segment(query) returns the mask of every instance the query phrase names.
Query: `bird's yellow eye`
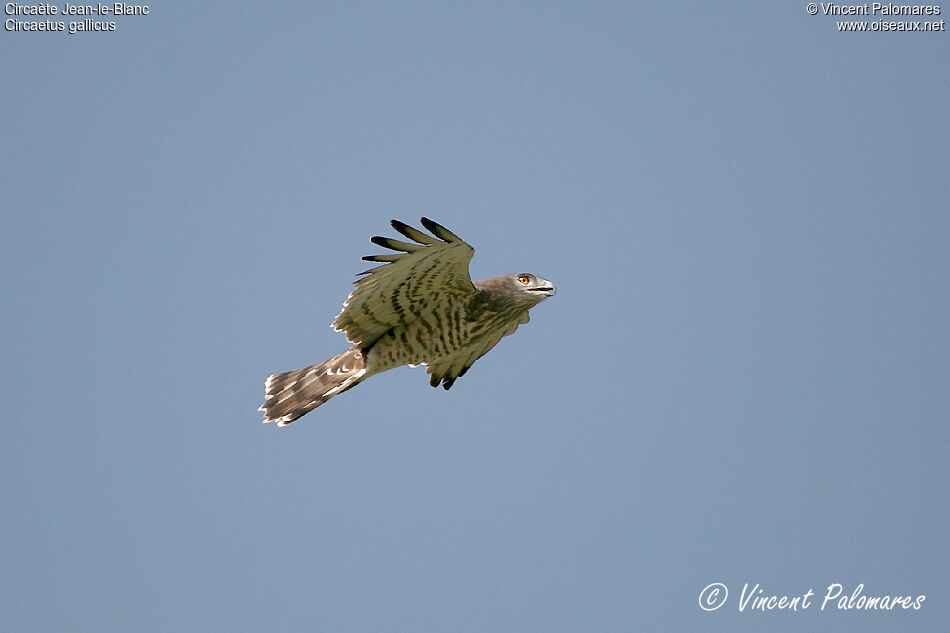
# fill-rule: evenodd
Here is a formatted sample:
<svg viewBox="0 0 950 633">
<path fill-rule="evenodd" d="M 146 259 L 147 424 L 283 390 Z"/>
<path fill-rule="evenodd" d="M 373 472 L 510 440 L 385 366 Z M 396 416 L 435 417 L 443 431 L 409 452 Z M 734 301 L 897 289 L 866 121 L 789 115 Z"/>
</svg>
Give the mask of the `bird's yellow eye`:
<svg viewBox="0 0 950 633">
<path fill-rule="evenodd" d="M 528 284 L 530 280 L 528 276 L 524 275 L 520 275 L 522 276 L 519 276 L 518 281 L 523 284 L 526 285 Z"/>
</svg>

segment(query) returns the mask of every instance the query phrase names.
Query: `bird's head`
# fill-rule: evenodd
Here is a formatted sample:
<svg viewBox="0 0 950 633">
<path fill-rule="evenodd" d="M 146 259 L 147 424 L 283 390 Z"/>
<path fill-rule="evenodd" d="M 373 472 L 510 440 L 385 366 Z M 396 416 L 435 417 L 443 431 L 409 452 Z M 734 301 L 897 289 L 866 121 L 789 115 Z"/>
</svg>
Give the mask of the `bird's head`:
<svg viewBox="0 0 950 633">
<path fill-rule="evenodd" d="M 510 290 L 513 296 L 518 297 L 518 303 L 523 302 L 533 306 L 545 299 L 556 294 L 556 288 L 553 283 L 530 273 L 519 273 L 506 276 Z"/>
<path fill-rule="evenodd" d="M 527 310 L 548 297 L 556 294 L 556 289 L 553 283 L 530 273 L 519 273 L 503 275 L 474 282 L 475 286 L 489 302 L 498 304 L 518 310 Z"/>
</svg>

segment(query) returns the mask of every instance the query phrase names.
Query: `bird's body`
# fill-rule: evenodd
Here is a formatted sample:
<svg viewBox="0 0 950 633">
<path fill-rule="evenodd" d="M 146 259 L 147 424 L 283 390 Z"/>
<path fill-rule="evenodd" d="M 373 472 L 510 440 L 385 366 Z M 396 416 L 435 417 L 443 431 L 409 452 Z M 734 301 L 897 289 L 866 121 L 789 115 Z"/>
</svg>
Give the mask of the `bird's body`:
<svg viewBox="0 0 950 633">
<path fill-rule="evenodd" d="M 279 426 L 287 425 L 339 393 L 348 390 L 372 375 L 403 365 L 427 364 L 431 385 L 447 389 L 502 338 L 529 321 L 528 310 L 556 291 L 552 283 L 527 273 L 490 278 L 473 283 L 468 274 L 468 263 L 475 249 L 437 223 L 423 217 L 422 222 L 435 238 L 394 219 L 393 227 L 416 243 L 373 237 L 372 242 L 404 253 L 363 257 L 384 264 L 363 274 L 332 326 L 346 333 L 353 347 L 333 359 L 302 369 L 270 376 L 266 383 L 266 401 L 261 407 L 266 422 L 277 421 Z"/>
</svg>

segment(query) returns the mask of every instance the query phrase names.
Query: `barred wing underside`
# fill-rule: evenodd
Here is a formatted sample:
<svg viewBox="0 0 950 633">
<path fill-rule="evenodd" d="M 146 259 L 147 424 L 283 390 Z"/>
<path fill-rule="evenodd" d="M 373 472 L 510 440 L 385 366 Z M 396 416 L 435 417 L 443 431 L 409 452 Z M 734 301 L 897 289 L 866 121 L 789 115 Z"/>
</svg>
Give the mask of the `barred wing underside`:
<svg viewBox="0 0 950 633">
<path fill-rule="evenodd" d="M 366 276 L 355 283 L 356 289 L 348 297 L 341 312 L 333 323 L 333 329 L 345 332 L 349 341 L 358 346 L 368 347 L 393 327 L 406 325 L 427 314 L 452 312 L 452 306 L 466 306 L 478 293 L 469 275 L 468 266 L 475 250 L 455 234 L 431 220 L 422 217 L 422 225 L 433 234 L 427 234 L 404 223 L 394 220 L 391 225 L 403 235 L 411 239 L 412 243 L 378 236 L 371 239 L 373 243 L 398 252 L 392 254 L 365 256 L 363 260 L 383 263 L 383 265 L 362 273 Z"/>
<path fill-rule="evenodd" d="M 491 330 L 471 345 L 450 354 L 440 356 L 427 363 L 427 372 L 430 376 L 430 385 L 436 388 L 440 384 L 446 390 L 450 389 L 456 379 L 464 375 L 476 360 L 480 358 L 493 348 L 502 338 L 515 332 L 520 324 L 527 323 L 529 319 L 526 312 L 522 318 L 502 324 L 497 328 Z"/>
</svg>

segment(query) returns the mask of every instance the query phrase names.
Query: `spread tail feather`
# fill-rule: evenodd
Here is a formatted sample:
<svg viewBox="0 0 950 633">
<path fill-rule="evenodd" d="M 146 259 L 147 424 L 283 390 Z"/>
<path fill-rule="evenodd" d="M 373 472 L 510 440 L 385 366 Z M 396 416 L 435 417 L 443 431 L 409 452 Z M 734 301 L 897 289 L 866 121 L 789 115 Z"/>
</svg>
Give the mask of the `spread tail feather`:
<svg viewBox="0 0 950 633">
<path fill-rule="evenodd" d="M 265 401 L 259 409 L 264 413 L 264 423 L 276 421 L 279 427 L 285 426 L 319 406 L 335 395 L 355 386 L 366 376 L 366 359 L 356 346 L 334 358 L 312 366 L 284 373 L 271 375 L 265 383 Z"/>
</svg>

